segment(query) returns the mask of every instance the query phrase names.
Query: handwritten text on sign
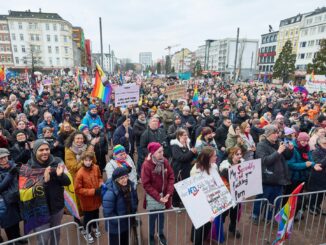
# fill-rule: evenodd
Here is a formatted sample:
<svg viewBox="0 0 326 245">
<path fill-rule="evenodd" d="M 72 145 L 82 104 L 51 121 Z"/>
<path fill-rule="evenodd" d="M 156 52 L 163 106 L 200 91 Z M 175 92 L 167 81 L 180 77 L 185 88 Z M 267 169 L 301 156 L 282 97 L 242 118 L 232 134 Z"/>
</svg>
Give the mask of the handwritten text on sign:
<svg viewBox="0 0 326 245">
<path fill-rule="evenodd" d="M 244 162 L 233 166 L 229 170 L 229 179 L 231 194 L 236 202 L 242 201 L 249 197 L 262 193 L 262 184 L 261 163 L 261 159 L 256 159 L 258 160 L 253 160 Z"/>
<path fill-rule="evenodd" d="M 166 90 L 166 95 L 167 95 L 169 100 L 175 100 L 182 99 L 186 99 L 187 93 L 187 89 L 186 85 L 182 84 L 178 85 L 172 85 L 167 87 Z"/>
<path fill-rule="evenodd" d="M 138 104 L 139 100 L 139 86 L 135 84 L 124 84 L 123 86 L 119 86 L 115 88 L 115 107 L 122 106 L 126 106 L 131 105 Z"/>
<path fill-rule="evenodd" d="M 204 173 L 195 175 L 175 184 L 175 187 L 190 217 L 196 229 L 208 222 L 209 222 L 211 218 L 219 215 L 234 205 L 234 203 L 230 194 L 217 172 L 215 176 L 212 174 L 208 175 Z"/>
</svg>

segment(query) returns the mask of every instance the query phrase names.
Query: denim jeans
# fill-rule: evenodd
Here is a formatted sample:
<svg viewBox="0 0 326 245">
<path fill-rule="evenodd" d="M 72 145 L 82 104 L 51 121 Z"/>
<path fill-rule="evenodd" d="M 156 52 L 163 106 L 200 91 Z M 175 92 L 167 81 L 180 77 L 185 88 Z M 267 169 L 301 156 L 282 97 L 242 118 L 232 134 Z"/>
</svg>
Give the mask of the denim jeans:
<svg viewBox="0 0 326 245">
<path fill-rule="evenodd" d="M 155 224 L 157 219 L 158 219 L 157 223 L 158 233 L 159 235 L 163 235 L 164 233 L 164 213 L 159 213 L 161 214 L 150 214 L 149 217 L 149 229 L 150 237 L 153 237 L 155 233 Z M 155 211 L 150 211 L 153 212 Z"/>
<path fill-rule="evenodd" d="M 256 199 L 266 198 L 270 204 L 274 204 L 274 200 L 279 196 L 283 194 L 282 193 L 283 187 L 279 185 L 264 185 L 263 183 L 263 193 L 256 196 Z M 251 216 L 255 219 L 259 219 L 259 218 L 261 211 L 261 207 L 265 206 L 259 201 L 256 201 L 254 204 L 253 215 Z M 268 212 L 267 216 L 267 220 L 271 220 L 272 218 L 272 211 L 273 210 L 269 209 L 266 211 Z M 276 209 L 280 204 L 281 200 L 280 198 L 276 205 Z"/>
</svg>

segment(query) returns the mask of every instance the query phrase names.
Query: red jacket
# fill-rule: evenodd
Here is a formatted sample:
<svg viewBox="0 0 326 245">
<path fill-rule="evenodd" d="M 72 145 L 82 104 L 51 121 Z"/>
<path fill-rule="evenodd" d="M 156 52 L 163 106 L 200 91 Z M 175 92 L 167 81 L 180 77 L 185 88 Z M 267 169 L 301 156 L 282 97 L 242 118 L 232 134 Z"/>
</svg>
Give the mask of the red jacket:
<svg viewBox="0 0 326 245">
<path fill-rule="evenodd" d="M 99 196 L 95 196 L 95 189 L 99 188 L 103 182 L 103 181 L 99 167 L 95 164 L 94 163 L 90 169 L 83 167 L 79 169 L 76 175 L 74 182 L 75 191 L 79 199 L 82 211 L 93 211 L 97 209 L 101 206 L 101 197 Z"/>
<path fill-rule="evenodd" d="M 162 174 L 153 173 L 155 166 L 151 159 L 146 158 L 146 159 L 142 165 L 141 178 L 142 184 L 145 191 L 148 194 L 152 197 L 157 201 L 159 201 L 161 197 L 160 194 L 162 191 L 163 179 Z M 171 194 L 169 200 L 166 204 L 166 209 L 171 208 L 172 200 L 172 195 L 174 191 L 174 173 L 167 159 L 164 159 L 164 182 L 163 195 Z M 146 209 L 146 196 L 145 194 L 144 203 L 143 205 Z"/>
</svg>

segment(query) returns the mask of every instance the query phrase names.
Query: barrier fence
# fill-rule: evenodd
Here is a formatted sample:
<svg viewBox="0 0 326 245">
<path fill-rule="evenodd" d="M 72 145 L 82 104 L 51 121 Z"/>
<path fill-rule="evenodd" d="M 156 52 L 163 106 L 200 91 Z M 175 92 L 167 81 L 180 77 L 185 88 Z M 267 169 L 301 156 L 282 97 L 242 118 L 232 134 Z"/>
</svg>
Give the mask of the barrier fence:
<svg viewBox="0 0 326 245">
<path fill-rule="evenodd" d="M 102 236 L 94 239 L 92 242 L 85 242 L 88 244 L 99 244 L 122 245 L 126 244 L 135 245 L 150 244 L 151 224 L 155 223 L 155 244 L 159 244 L 157 235 L 159 230 L 163 231 L 168 244 L 188 245 L 217 244 L 272 244 L 277 237 L 278 225 L 274 218 L 287 201 L 290 195 L 284 195 L 276 198 L 273 204 L 269 203 L 267 199 L 254 199 L 241 202 L 234 208 L 222 214 L 213 223 L 209 222 L 203 229 L 194 231 L 192 228 L 192 223 L 185 209 L 173 209 L 106 218 L 100 218 L 89 222 L 86 227 L 87 235 L 92 234 L 92 229 L 97 228 L 101 231 Z M 326 213 L 321 212 L 323 211 L 326 190 L 317 192 L 309 192 L 297 194 L 298 199 L 292 232 L 285 244 L 319 244 L 326 243 L 325 231 L 326 227 Z M 80 241 L 81 235 L 77 223 L 71 222 L 65 224 L 35 233 L 13 240 L 1 244 L 11 244 L 24 239 L 28 239 L 28 244 L 48 244 L 42 238 L 61 230 L 61 241 L 55 240 L 53 244 L 85 244 L 84 238 Z M 255 205 L 260 211 L 260 218 L 253 220 L 253 211 Z M 218 223 L 223 224 L 224 231 L 218 230 Z M 198 210 L 199 216 L 201 210 Z"/>
</svg>

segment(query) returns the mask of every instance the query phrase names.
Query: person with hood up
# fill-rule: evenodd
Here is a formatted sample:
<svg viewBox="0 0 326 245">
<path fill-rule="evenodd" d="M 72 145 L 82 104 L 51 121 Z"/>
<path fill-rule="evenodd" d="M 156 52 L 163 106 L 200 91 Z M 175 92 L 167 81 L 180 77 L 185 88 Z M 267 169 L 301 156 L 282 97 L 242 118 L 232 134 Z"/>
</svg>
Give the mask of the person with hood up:
<svg viewBox="0 0 326 245">
<path fill-rule="evenodd" d="M 34 142 L 32 155 L 28 163 L 21 166 L 19 177 L 19 187 L 21 204 L 22 216 L 24 221 L 25 233 L 41 231 L 53 227 L 60 225 L 64 210 L 64 186 L 69 186 L 71 183 L 69 178 L 64 171 L 65 166 L 62 160 L 53 156 L 50 152 L 50 147 L 47 141 L 43 139 L 39 139 Z M 51 232 L 47 232 L 37 236 L 37 244 L 56 244 L 56 241 L 60 241 L 60 229 L 57 229 Z M 39 195 L 34 195 L 28 194 L 37 192 Z M 43 210 L 41 212 L 37 210 Z"/>
<path fill-rule="evenodd" d="M 124 167 L 118 167 L 113 171 L 112 178 L 109 178 L 105 184 L 102 188 L 102 196 L 103 216 L 106 218 L 126 215 L 135 214 L 137 210 L 138 203 L 138 199 L 136 189 L 134 186 L 135 184 L 128 177 L 128 169 Z M 105 223 L 105 228 L 109 233 L 109 238 L 110 244 L 129 245 L 130 228 L 135 225 L 135 218 L 121 218 L 119 219 L 112 219 Z"/>
<path fill-rule="evenodd" d="M 147 148 L 149 153 L 142 166 L 141 176 L 143 187 L 145 191 L 144 208 L 150 212 L 163 210 L 171 208 L 171 198 L 173 194 L 174 190 L 174 175 L 173 170 L 170 165 L 168 161 L 164 156 L 164 152 L 163 147 L 160 143 L 156 142 L 149 143 Z M 158 239 L 161 245 L 166 245 L 167 243 L 164 233 L 164 213 L 157 214 L 149 214 L 149 239 L 150 245 L 154 245 L 155 224 L 157 220 L 158 234 Z"/>
<path fill-rule="evenodd" d="M 95 124 L 91 124 L 90 133 L 92 137 L 92 139 L 97 138 L 98 140 L 99 141 L 95 144 L 94 149 L 98 165 L 99 165 L 101 171 L 102 173 L 104 169 L 106 164 L 106 156 L 108 153 L 108 141 L 106 136 L 104 132 L 101 132 L 99 125 Z"/>
<path fill-rule="evenodd" d="M 95 123 L 100 126 L 101 130 L 103 129 L 103 123 L 99 115 L 98 116 L 98 111 L 96 106 L 95 104 L 91 104 L 89 107 L 87 112 L 83 119 L 82 118 L 81 124 L 87 125 L 89 129 L 90 128 L 92 123 Z"/>
<path fill-rule="evenodd" d="M 174 170 L 175 182 L 176 183 L 190 177 L 190 172 L 192 167 L 191 163 L 195 158 L 197 154 L 196 148 L 190 146 L 190 140 L 187 131 L 183 129 L 179 129 L 176 133 L 176 139 L 171 140 L 170 143 L 172 151 L 172 160 L 171 164 Z M 174 207 L 179 207 L 183 205 L 178 194 L 174 192 L 172 201 Z"/>
</svg>

